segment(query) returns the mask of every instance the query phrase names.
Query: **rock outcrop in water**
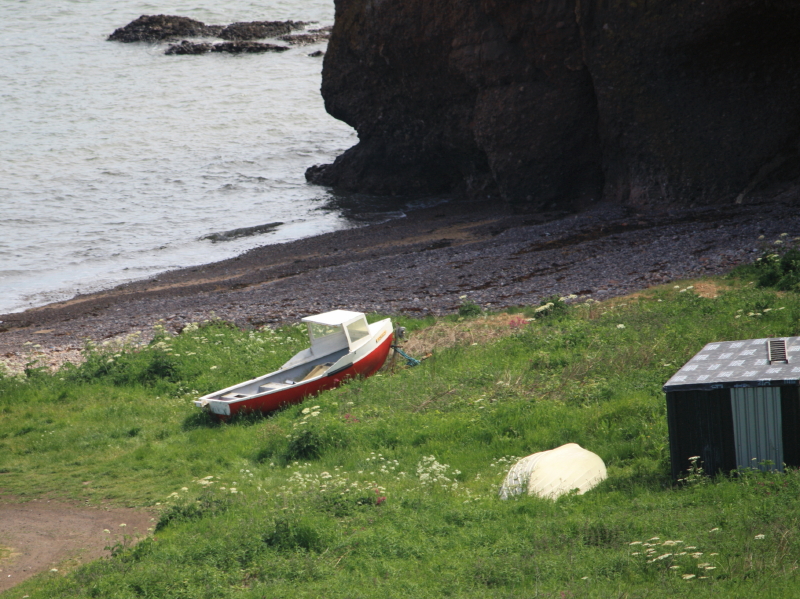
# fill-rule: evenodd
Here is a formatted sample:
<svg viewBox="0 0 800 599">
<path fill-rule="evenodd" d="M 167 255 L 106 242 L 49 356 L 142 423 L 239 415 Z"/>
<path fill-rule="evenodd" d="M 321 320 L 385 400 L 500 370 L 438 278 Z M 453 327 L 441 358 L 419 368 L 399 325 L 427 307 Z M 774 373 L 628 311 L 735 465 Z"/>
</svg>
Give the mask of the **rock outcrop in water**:
<svg viewBox="0 0 800 599">
<path fill-rule="evenodd" d="M 330 28 L 315 29 L 299 34 L 292 33 L 304 29 L 307 23 L 299 21 L 265 21 L 239 22 L 228 25 L 211 25 L 186 17 L 167 15 L 143 15 L 127 25 L 114 31 L 108 38 L 109 41 L 117 41 L 126 43 L 141 42 L 153 43 L 177 40 L 182 38 L 213 37 L 228 40 L 224 43 L 192 42 L 184 39 L 180 43 L 171 45 L 164 53 L 181 55 L 192 54 L 204 54 L 209 52 L 256 53 L 285 50 L 289 47 L 251 41 L 256 39 L 277 38 L 292 45 L 305 45 L 326 41 L 330 35 Z"/>
<path fill-rule="evenodd" d="M 107 39 L 111 41 L 117 41 L 126 43 L 141 42 L 155 42 L 171 40 L 186 37 L 218 37 L 224 28 L 223 26 L 210 26 L 190 18 L 170 15 L 143 15 L 124 27 L 116 29 Z"/>
<path fill-rule="evenodd" d="M 302 22 L 288 21 L 255 21 L 253 22 L 241 22 L 231 24 L 223 28 L 218 37 L 232 41 L 251 40 L 276 37 L 289 34 L 293 31 L 301 29 L 305 27 L 306 23 Z"/>
<path fill-rule="evenodd" d="M 310 30 L 305 33 L 283 35 L 278 38 L 293 45 L 307 45 L 319 43 L 323 41 L 327 41 L 330 37 L 332 27 L 325 27 L 323 28 Z"/>
<path fill-rule="evenodd" d="M 740 199 L 760 183 L 798 175 L 800 127 L 800 3 L 788 0 L 628 0 L 545 0 L 518 2 L 507 0 L 336 0 L 336 21 L 324 62 L 322 91 L 329 113 L 356 128 L 361 141 L 330 165 L 312 167 L 306 174 L 310 181 L 349 190 L 382 194 L 460 192 L 469 195 L 499 195 L 511 204 L 524 208 L 565 207 L 601 197 L 634 204 L 702 203 Z"/>
<path fill-rule="evenodd" d="M 248 41 L 237 41 L 218 43 L 214 44 L 206 42 L 194 43 L 184 39 L 181 43 L 170 45 L 164 54 L 171 55 L 195 55 L 204 54 L 210 52 L 221 52 L 237 54 L 248 53 L 281 52 L 288 50 L 288 46 L 282 46 L 258 42 Z"/>
</svg>

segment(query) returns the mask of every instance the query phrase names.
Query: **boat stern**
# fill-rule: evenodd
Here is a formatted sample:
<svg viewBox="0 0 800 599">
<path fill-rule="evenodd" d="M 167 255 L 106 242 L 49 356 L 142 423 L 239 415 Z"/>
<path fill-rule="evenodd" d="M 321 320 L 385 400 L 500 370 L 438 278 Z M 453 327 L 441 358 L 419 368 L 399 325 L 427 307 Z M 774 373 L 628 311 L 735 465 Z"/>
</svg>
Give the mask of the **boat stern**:
<svg viewBox="0 0 800 599">
<path fill-rule="evenodd" d="M 230 416 L 231 412 L 229 402 L 217 400 L 206 396 L 192 402 L 197 406 L 214 414 L 220 416 Z"/>
</svg>

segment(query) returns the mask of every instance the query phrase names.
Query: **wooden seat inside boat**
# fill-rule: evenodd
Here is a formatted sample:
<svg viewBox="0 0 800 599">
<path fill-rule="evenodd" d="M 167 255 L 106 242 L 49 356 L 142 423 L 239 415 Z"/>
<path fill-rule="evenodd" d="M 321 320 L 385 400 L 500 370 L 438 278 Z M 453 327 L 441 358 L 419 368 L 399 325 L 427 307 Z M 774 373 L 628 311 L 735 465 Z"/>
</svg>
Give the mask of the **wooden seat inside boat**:
<svg viewBox="0 0 800 599">
<path fill-rule="evenodd" d="M 299 381 L 304 381 L 309 380 L 318 376 L 322 374 L 333 365 L 332 361 L 327 363 L 317 365 L 309 372 Z"/>
<path fill-rule="evenodd" d="M 260 394 L 261 393 L 272 391 L 284 388 L 290 385 L 288 383 L 272 382 L 266 384 L 259 386 L 258 390 Z"/>
<path fill-rule="evenodd" d="M 272 381 L 259 386 L 257 392 L 260 394 L 283 389 L 301 382 L 315 378 L 321 375 L 333 365 L 333 362 L 328 362 L 323 364 L 319 364 L 315 366 L 301 378 L 293 379 L 286 379 L 282 382 Z M 231 396 L 224 396 L 223 399 L 235 399 Z M 237 399 L 245 396 L 240 396 L 235 398 Z"/>
</svg>

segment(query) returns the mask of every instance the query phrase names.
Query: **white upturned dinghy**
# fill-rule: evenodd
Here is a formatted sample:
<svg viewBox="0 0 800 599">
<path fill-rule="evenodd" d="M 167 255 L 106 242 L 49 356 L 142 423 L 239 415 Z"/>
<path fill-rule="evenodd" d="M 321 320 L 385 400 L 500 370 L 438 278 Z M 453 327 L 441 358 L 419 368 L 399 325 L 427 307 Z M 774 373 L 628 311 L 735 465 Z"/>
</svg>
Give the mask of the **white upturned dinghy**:
<svg viewBox="0 0 800 599">
<path fill-rule="evenodd" d="M 580 495 L 591 489 L 608 477 L 604 462 L 599 456 L 575 443 L 569 443 L 554 449 L 536 453 L 519 460 L 509 471 L 501 487 L 499 494 L 502 499 L 525 492 L 529 495 L 536 495 L 543 498 L 555 499 L 574 490 Z"/>
</svg>

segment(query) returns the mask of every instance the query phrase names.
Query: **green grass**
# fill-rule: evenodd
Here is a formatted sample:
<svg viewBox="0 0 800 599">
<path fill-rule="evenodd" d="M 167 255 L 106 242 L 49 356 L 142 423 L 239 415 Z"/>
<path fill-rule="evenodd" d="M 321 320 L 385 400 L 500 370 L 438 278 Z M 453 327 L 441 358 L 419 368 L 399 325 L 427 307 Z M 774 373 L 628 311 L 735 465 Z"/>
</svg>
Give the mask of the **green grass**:
<svg viewBox="0 0 800 599">
<path fill-rule="evenodd" d="M 196 396 L 274 369 L 304 345 L 304 332 L 296 326 L 274 331 L 242 331 L 221 322 L 206 322 L 173 338 L 162 332 L 152 344 L 90 349 L 87 364 L 50 375 L 31 366 L 26 377 L 0 377 L 0 490 L 17 497 L 75 498 L 135 506 L 157 506 L 161 513 L 155 534 L 132 547 L 122 538 L 110 557 L 59 575 L 44 574 L 7 592 L 8 597 L 522 597 L 796 597 L 798 581 L 800 473 L 750 473 L 674 486 L 670 478 L 665 402 L 660 386 L 707 341 L 798 334 L 800 297 L 735 282 L 715 300 L 697 296 L 692 288 L 663 288 L 620 303 L 586 304 L 555 310 L 518 309 L 533 322 L 515 318 L 506 337 L 492 343 L 459 346 L 435 353 L 420 366 L 356 381 L 268 417 L 249 416 L 220 425 L 190 404 Z M 588 494 L 551 501 L 530 497 L 501 501 L 496 493 L 508 467 L 519 457 L 573 441 L 599 454 L 608 465 L 609 479 Z M 402 319 L 411 332 L 434 322 Z M 452 327 L 471 322 L 452 317 Z"/>
</svg>

